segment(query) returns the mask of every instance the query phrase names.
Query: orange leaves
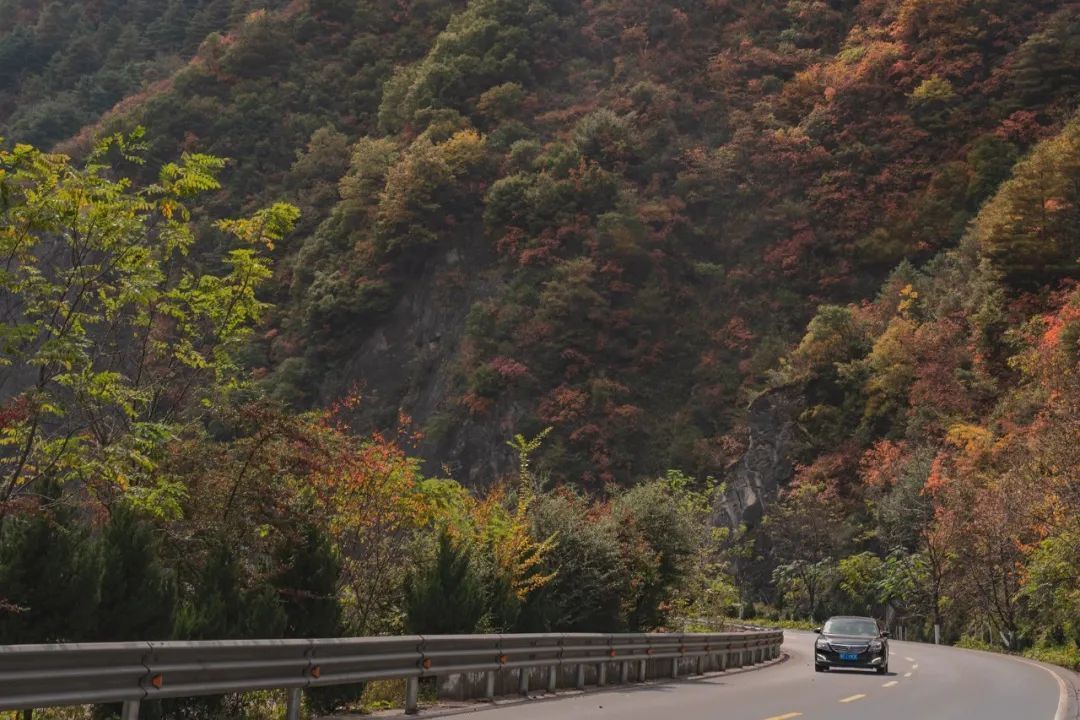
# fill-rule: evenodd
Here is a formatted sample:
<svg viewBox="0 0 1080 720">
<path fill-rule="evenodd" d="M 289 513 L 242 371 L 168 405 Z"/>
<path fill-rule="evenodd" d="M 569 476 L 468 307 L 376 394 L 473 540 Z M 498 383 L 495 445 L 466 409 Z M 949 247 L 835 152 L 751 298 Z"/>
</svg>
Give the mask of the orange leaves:
<svg viewBox="0 0 1080 720">
<path fill-rule="evenodd" d="M 1074 295 L 1066 300 L 1059 309 L 1045 316 L 1046 329 L 1039 342 L 1039 350 L 1045 352 L 1053 352 L 1063 349 L 1067 351 L 1070 349 L 1061 347 L 1063 336 L 1069 336 L 1074 343 L 1080 330 L 1080 295 Z"/>
<path fill-rule="evenodd" d="M 860 462 L 860 473 L 864 483 L 872 488 L 887 489 L 894 484 L 898 473 L 906 460 L 905 452 L 907 444 L 886 440 L 881 440 L 874 444 L 869 450 L 865 451 Z"/>
<path fill-rule="evenodd" d="M 330 516 L 331 527 L 340 533 L 351 534 L 364 527 L 375 524 L 393 527 L 417 525 L 427 516 L 417 489 L 420 478 L 417 461 L 407 457 L 397 446 L 387 442 L 379 436 L 374 436 L 357 447 L 350 446 L 355 441 L 350 438 L 336 438 L 337 451 L 325 466 L 311 478 L 312 485 Z"/>
</svg>

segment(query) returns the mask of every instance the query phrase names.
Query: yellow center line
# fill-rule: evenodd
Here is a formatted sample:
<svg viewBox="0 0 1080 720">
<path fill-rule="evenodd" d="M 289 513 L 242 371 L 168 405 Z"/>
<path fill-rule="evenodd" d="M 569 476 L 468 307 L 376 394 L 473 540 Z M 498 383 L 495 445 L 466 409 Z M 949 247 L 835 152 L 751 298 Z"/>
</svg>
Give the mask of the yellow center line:
<svg viewBox="0 0 1080 720">
<path fill-rule="evenodd" d="M 801 717 L 803 714 L 799 712 L 794 712 L 782 715 L 770 717 L 764 720 L 791 720 L 792 718 Z"/>
<path fill-rule="evenodd" d="M 899 684 L 899 681 L 894 680 L 883 684 L 882 688 L 883 687 L 888 688 L 893 687 Z"/>
<path fill-rule="evenodd" d="M 839 703 L 848 703 L 856 701 L 867 697 L 866 694 L 858 694 L 840 700 Z"/>
</svg>

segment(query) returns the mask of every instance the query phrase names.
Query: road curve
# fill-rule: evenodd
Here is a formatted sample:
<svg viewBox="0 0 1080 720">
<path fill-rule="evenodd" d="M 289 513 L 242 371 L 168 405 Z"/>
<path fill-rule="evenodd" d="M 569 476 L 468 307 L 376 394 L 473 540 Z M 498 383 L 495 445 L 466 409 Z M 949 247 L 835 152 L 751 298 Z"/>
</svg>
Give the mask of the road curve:
<svg viewBox="0 0 1080 720">
<path fill-rule="evenodd" d="M 483 716 L 492 720 L 548 720 L 555 718 L 597 720 L 904 720 L 1074 720 L 1080 710 L 1064 701 L 1060 679 L 1046 667 L 1009 657 L 923 644 L 892 642 L 889 675 L 851 671 L 814 673 L 812 661 L 813 634 L 787 631 L 784 652 L 789 656 L 788 661 L 755 671 L 666 683 L 620 687 L 602 691 L 523 702 L 482 710 Z M 1070 693 L 1075 693 L 1075 675 L 1058 670 Z"/>
</svg>

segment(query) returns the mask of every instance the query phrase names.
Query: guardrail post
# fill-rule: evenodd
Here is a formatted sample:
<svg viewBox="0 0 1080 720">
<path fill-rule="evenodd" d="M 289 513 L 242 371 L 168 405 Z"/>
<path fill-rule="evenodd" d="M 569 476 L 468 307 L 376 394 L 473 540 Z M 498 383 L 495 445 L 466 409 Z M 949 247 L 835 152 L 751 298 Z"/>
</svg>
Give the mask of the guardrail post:
<svg viewBox="0 0 1080 720">
<path fill-rule="evenodd" d="M 121 713 L 121 720 L 138 720 L 140 705 L 140 703 L 137 699 L 123 702 Z"/>
<path fill-rule="evenodd" d="M 705 671 L 704 672 L 705 655 L 697 656 L 696 665 L 696 675 L 703 675 Z"/>
<path fill-rule="evenodd" d="M 620 667 L 620 684 L 625 684 L 628 682 L 629 674 L 629 661 L 622 661 Z"/>
<path fill-rule="evenodd" d="M 419 678 L 415 676 L 407 678 L 406 685 L 405 710 L 405 714 L 416 714 L 418 711 L 418 686 Z"/>
<path fill-rule="evenodd" d="M 287 701 L 286 720 L 299 720 L 301 703 L 301 688 L 291 688 L 287 690 Z"/>
<path fill-rule="evenodd" d="M 496 671 L 490 670 L 486 672 L 486 683 L 485 696 L 488 701 L 494 701 L 495 695 Z"/>
<path fill-rule="evenodd" d="M 606 685 L 607 666 L 607 662 L 601 662 L 598 666 L 598 678 L 597 685 L 602 686 Z"/>
<path fill-rule="evenodd" d="M 672 663 L 671 676 L 673 679 L 679 677 L 679 657 L 672 657 Z"/>
<path fill-rule="evenodd" d="M 637 678 L 638 682 L 644 682 L 647 678 L 647 661 L 643 659 L 639 661 L 638 672 Z"/>
<path fill-rule="evenodd" d="M 528 694 L 529 686 L 529 668 L 524 666 L 519 669 L 518 693 L 524 696 Z"/>
<path fill-rule="evenodd" d="M 553 665 L 548 667 L 547 692 L 554 694 L 557 690 L 558 674 L 558 666 Z"/>
</svg>

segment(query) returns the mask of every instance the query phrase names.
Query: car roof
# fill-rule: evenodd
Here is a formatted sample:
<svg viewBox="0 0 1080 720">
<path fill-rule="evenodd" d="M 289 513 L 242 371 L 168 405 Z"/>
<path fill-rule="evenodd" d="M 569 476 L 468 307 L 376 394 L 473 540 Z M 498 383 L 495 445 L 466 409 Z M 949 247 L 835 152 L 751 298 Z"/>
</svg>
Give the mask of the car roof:
<svg viewBox="0 0 1080 720">
<path fill-rule="evenodd" d="M 829 620 L 839 619 L 862 620 L 868 620 L 876 622 L 874 618 L 866 616 L 851 616 L 842 615 L 838 616 L 830 616 Z"/>
</svg>

